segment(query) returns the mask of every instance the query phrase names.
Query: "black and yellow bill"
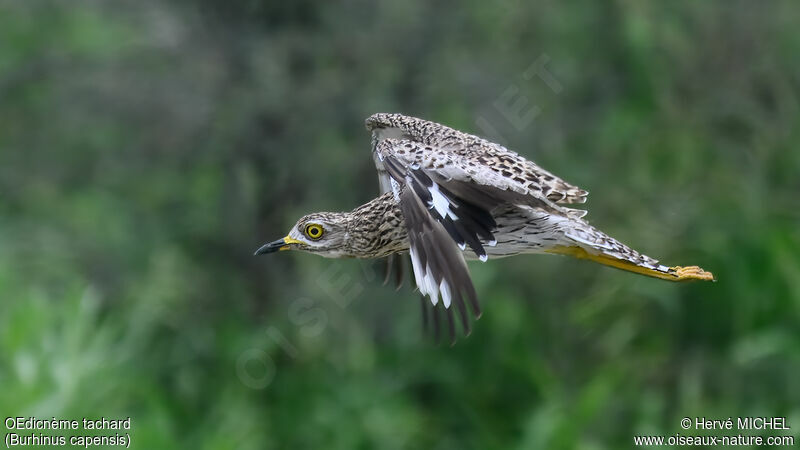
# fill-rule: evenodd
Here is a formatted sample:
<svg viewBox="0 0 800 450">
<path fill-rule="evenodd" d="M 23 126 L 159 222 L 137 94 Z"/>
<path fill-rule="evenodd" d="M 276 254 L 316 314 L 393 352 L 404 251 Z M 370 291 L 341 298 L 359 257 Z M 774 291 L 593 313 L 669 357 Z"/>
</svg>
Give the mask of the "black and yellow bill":
<svg viewBox="0 0 800 450">
<path fill-rule="evenodd" d="M 290 249 L 290 244 L 301 244 L 304 242 L 294 239 L 287 235 L 286 237 L 277 240 L 263 245 L 253 254 L 255 255 L 259 255 L 271 253 Z"/>
</svg>

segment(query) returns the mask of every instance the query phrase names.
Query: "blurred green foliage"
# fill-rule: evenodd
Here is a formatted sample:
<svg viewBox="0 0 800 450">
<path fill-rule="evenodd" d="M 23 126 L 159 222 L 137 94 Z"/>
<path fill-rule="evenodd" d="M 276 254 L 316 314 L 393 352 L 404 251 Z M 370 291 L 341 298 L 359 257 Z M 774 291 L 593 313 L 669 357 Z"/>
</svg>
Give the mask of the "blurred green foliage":
<svg viewBox="0 0 800 450">
<path fill-rule="evenodd" d="M 603 449 L 632 447 L 633 434 L 676 434 L 682 417 L 786 416 L 794 432 L 800 428 L 800 144 L 800 6 L 795 2 L 670 2 L 372 1 L 312 2 L 130 1 L 93 2 L 1 1 L 0 5 L 0 416 L 132 417 L 134 448 L 260 449 L 267 448 Z M 564 258 L 531 255 L 471 266 L 485 311 L 473 334 L 453 347 L 435 346 L 420 336 L 418 296 L 383 286 L 372 264 L 285 253 L 256 259 L 250 255 L 261 243 L 282 236 L 300 215 L 317 210 L 348 210 L 374 197 L 377 186 L 362 119 L 375 112 L 404 112 L 496 139 L 590 192 L 591 223 L 668 264 L 697 264 L 716 273 L 718 283 L 671 284 Z M 517 128 L 496 106 L 509 91 L 541 110 L 529 125 Z M 541 56 L 562 89 L 555 93 L 541 78 L 522 75 Z"/>
</svg>

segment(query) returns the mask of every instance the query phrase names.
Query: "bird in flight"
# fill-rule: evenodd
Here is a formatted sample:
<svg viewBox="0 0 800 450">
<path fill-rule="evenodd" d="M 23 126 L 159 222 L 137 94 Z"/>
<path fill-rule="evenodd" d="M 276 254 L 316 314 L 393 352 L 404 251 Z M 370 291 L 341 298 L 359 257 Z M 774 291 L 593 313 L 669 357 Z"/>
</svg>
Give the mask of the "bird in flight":
<svg viewBox="0 0 800 450">
<path fill-rule="evenodd" d="M 379 113 L 366 118 L 366 127 L 372 134 L 372 154 L 378 174 L 381 195 L 349 212 L 322 212 L 303 216 L 291 229 L 286 237 L 263 245 L 254 254 L 259 255 L 284 250 L 299 250 L 327 257 L 385 258 L 387 262 L 387 280 L 392 273 L 402 282 L 402 255 L 409 254 L 417 287 L 423 297 L 423 322 L 433 321 L 437 333 L 442 314 L 448 323 L 451 341 L 455 340 L 454 309 L 457 309 L 464 334 L 471 332 L 468 305 L 476 319 L 481 314 L 476 291 L 471 281 L 465 259 L 486 260 L 528 253 L 547 253 L 573 256 L 631 272 L 671 281 L 714 280 L 713 274 L 695 266 L 669 267 L 631 248 L 591 226 L 583 217 L 587 211 L 565 206 L 585 202 L 588 192 L 568 183 L 514 152 L 500 145 L 437 123 L 400 114 Z"/>
</svg>

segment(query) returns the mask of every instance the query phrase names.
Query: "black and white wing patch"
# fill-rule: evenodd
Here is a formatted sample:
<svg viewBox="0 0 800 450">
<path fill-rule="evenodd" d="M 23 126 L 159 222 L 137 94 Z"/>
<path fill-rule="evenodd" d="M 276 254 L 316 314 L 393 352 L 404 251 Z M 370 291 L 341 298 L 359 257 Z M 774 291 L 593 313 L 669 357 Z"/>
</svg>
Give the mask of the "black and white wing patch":
<svg viewBox="0 0 800 450">
<path fill-rule="evenodd" d="M 463 255 L 442 225 L 432 216 L 411 188 L 403 188 L 400 193 L 400 205 L 405 221 L 408 233 L 410 246 L 409 250 L 416 282 L 421 294 L 429 297 L 436 313 L 441 296 L 441 304 L 446 312 L 452 341 L 456 337 L 453 323 L 454 309 L 458 309 L 465 335 L 470 333 L 469 317 L 464 298 L 470 303 L 473 314 L 477 317 L 481 316 L 477 299 L 477 295 L 471 280 Z"/>
<path fill-rule="evenodd" d="M 381 161 L 387 172 L 394 181 L 408 187 L 425 206 L 431 216 L 443 226 L 449 236 L 458 246 L 463 251 L 468 245 L 471 251 L 482 261 L 487 261 L 487 254 L 480 239 L 486 240 L 489 246 L 497 244 L 492 231 L 496 228 L 496 223 L 488 208 L 477 204 L 455 194 L 446 187 L 448 183 L 437 181 L 438 177 L 430 175 L 418 166 L 405 167 L 394 157 L 381 155 Z M 400 194 L 395 190 L 396 197 Z"/>
<path fill-rule="evenodd" d="M 492 244 L 495 240 L 493 234 L 496 224 L 491 214 L 485 209 L 457 196 L 419 167 L 406 167 L 390 154 L 378 153 L 381 168 L 391 177 L 394 194 L 398 199 L 409 237 L 409 252 L 417 285 L 422 295 L 428 296 L 433 307 L 434 318 L 437 323 L 442 309 L 449 325 L 451 339 L 455 339 L 454 310 L 458 310 L 465 334 L 470 332 L 469 314 L 465 302 L 469 302 L 473 313 L 477 318 L 480 314 L 477 298 L 462 251 L 468 246 L 480 260 L 485 261 L 487 256 L 480 239 Z"/>
</svg>

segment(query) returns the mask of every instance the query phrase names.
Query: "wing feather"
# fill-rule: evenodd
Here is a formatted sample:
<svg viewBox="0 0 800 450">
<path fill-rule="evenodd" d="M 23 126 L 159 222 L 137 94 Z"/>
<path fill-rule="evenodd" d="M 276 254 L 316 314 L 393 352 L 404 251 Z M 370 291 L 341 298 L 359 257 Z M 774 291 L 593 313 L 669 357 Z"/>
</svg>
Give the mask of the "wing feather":
<svg viewBox="0 0 800 450">
<path fill-rule="evenodd" d="M 397 155 L 391 145 L 395 141 L 386 140 L 379 144 L 378 149 L 383 166 L 391 177 L 409 187 L 420 201 L 427 206 L 428 213 L 436 220 L 441 223 L 448 234 L 461 248 L 468 244 L 479 259 L 485 261 L 487 257 L 485 250 L 480 242 L 480 238 L 490 241 L 494 240 L 493 231 L 496 227 L 496 223 L 490 212 L 491 207 L 482 207 L 465 198 L 456 196 L 441 184 L 436 181 L 417 165 L 403 165 L 396 157 Z"/>
<path fill-rule="evenodd" d="M 453 319 L 453 310 L 458 308 L 463 330 L 467 335 L 470 331 L 469 318 L 464 296 L 472 305 L 474 314 L 479 317 L 480 311 L 477 305 L 477 294 L 471 281 L 468 269 L 462 253 L 441 223 L 437 221 L 411 188 L 404 187 L 399 194 L 401 211 L 404 217 L 408 233 L 411 259 L 417 285 L 421 294 L 428 296 L 434 308 L 440 303 L 445 309 L 452 340 L 454 338 Z"/>
<path fill-rule="evenodd" d="M 584 203 L 588 192 L 563 180 L 516 153 L 500 145 L 470 134 L 464 133 L 440 124 L 400 114 L 378 113 L 366 119 L 366 126 L 373 134 L 373 151 L 379 142 L 387 139 L 408 141 L 435 149 L 444 159 L 451 158 L 460 166 L 457 175 L 464 171 L 480 173 L 480 180 L 470 180 L 479 183 L 485 181 L 504 190 L 512 190 L 534 197 L 543 198 L 556 203 Z M 450 167 L 441 167 L 444 175 Z"/>
<path fill-rule="evenodd" d="M 372 135 L 373 158 L 378 172 L 381 192 L 392 191 L 399 202 L 409 236 L 409 253 L 416 282 L 421 294 L 429 297 L 429 302 L 423 302 L 423 327 L 432 326 L 438 337 L 443 312 L 451 340 L 455 339 L 456 309 L 465 334 L 470 332 L 468 305 L 476 317 L 480 317 L 480 309 L 462 251 L 468 249 L 485 262 L 487 256 L 483 246 L 497 243 L 493 233 L 497 225 L 490 211 L 503 204 L 527 205 L 560 215 L 580 218 L 585 212 L 564 207 L 558 204 L 584 202 L 588 192 L 568 183 L 506 148 L 477 137 L 431 122 L 397 114 L 376 114 L 367 119 L 366 124 Z M 399 259 L 389 260 L 388 280 L 392 266 L 400 268 Z"/>
</svg>

